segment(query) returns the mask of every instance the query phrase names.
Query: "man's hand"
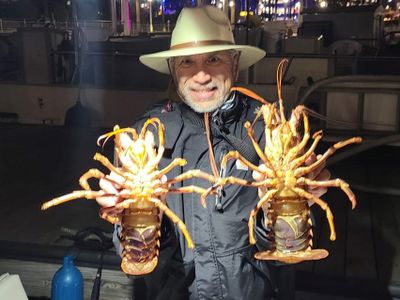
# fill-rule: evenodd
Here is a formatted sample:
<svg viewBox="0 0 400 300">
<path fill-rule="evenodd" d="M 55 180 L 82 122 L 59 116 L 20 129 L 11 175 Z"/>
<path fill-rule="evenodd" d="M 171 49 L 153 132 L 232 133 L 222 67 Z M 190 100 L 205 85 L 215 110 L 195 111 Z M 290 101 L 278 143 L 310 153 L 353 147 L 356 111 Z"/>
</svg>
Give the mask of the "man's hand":
<svg viewBox="0 0 400 300">
<path fill-rule="evenodd" d="M 117 161 L 124 167 L 124 171 L 121 167 L 116 166 L 118 170 L 122 170 L 120 174 L 113 172 L 99 180 L 100 189 L 110 196 L 106 196 L 95 198 L 98 204 L 103 207 L 112 207 L 124 200 L 118 194 L 123 191 L 123 185 L 128 180 L 124 176 L 120 175 L 128 169 L 137 169 L 137 165 L 131 156 L 132 154 L 131 149 L 135 142 L 130 135 L 124 132 L 121 132 L 115 136 L 115 141 L 119 147 L 119 151 L 114 153 L 116 154 L 115 161 Z M 154 139 L 152 134 L 149 130 L 145 136 L 146 145 L 149 147 L 154 147 Z M 151 183 L 153 186 L 166 184 L 167 179 L 165 175 Z M 154 194 L 160 194 L 160 190 L 155 189 Z M 165 203 L 165 196 L 161 196 L 161 200 Z M 144 178 L 138 178 L 138 180 Z M 128 193 L 131 191 L 125 191 Z"/>
<path fill-rule="evenodd" d="M 104 178 L 100 179 L 99 184 L 100 188 L 107 194 L 114 195 L 112 196 L 108 196 L 100 197 L 96 198 L 97 203 L 101 206 L 104 207 L 110 207 L 114 206 L 122 200 L 117 194 L 121 191 L 121 186 L 123 183 L 125 179 L 121 176 L 113 172 L 112 172 Z"/>
<path fill-rule="evenodd" d="M 122 188 L 124 181 L 125 183 L 125 178 L 113 172 L 112 172 L 104 178 L 100 179 L 99 183 L 100 189 L 111 196 L 107 196 L 97 197 L 96 200 L 99 205 L 103 207 L 112 207 L 124 200 L 119 194 L 126 191 Z M 154 190 L 154 195 L 161 194 L 158 198 L 164 203 L 166 202 L 166 195 L 162 193 L 162 188 L 160 187 Z M 164 174 L 160 179 L 156 179 L 153 183 L 154 185 L 163 186 L 167 182 L 167 178 Z"/>
</svg>

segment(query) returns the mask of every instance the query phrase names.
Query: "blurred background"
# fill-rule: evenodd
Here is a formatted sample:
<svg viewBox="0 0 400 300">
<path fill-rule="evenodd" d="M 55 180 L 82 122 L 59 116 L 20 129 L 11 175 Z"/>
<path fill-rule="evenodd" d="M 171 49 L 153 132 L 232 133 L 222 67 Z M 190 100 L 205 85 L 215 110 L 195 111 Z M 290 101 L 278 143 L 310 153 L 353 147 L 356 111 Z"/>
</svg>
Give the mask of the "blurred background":
<svg viewBox="0 0 400 300">
<path fill-rule="evenodd" d="M 208 4 L 215 5 L 227 14 L 231 22 L 236 42 L 260 47 L 268 53 L 264 59 L 241 73 L 238 84 L 252 89 L 270 101 L 277 100 L 275 70 L 281 58 L 288 58 L 288 63 L 283 75 L 283 97 L 287 111 L 301 103 L 313 111 L 310 117 L 312 132 L 322 129 L 325 134 L 317 152 L 322 153 L 335 142 L 357 135 L 365 139 L 361 145 L 348 147 L 338 152 L 327 162 L 333 178 L 340 177 L 349 182 L 358 198 L 358 207 L 352 211 L 345 194 L 333 188 L 324 196 L 335 217 L 337 240 L 330 242 L 326 217 L 314 204 L 314 247 L 327 249 L 331 255 L 322 261 L 296 264 L 297 299 L 400 299 L 400 173 L 400 25 L 399 0 L 259 0 L 213 1 L 147 0 L 0 0 L 0 201 L 0 274 L 6 272 L 18 274 L 30 299 L 49 299 L 51 279 L 65 254 L 72 252 L 85 280 L 85 296 L 89 299 L 100 262 L 103 256 L 103 273 L 99 299 L 141 299 L 142 281 L 126 277 L 119 269 L 120 261 L 110 243 L 113 226 L 99 218 L 97 204 L 91 201 L 78 200 L 41 212 L 39 207 L 43 202 L 81 188 L 77 179 L 90 168 L 105 169 L 92 159 L 96 151 L 112 159 L 113 147 L 112 140 L 102 147 L 96 145 L 97 137 L 111 130 L 114 125 L 129 126 L 150 106 L 166 98 L 169 77 L 151 70 L 139 63 L 139 55 L 168 49 L 177 16 L 182 8 Z"/>
</svg>

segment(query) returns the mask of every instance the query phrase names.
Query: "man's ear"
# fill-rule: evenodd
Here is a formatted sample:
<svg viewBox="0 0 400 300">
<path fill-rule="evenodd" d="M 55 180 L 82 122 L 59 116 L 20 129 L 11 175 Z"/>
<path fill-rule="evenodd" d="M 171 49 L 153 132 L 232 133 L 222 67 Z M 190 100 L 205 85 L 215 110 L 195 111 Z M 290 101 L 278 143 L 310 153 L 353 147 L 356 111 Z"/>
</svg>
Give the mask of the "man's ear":
<svg viewBox="0 0 400 300">
<path fill-rule="evenodd" d="M 234 80 L 237 81 L 239 77 L 239 65 L 241 52 L 236 52 L 236 53 L 233 58 L 234 62 L 234 66 L 233 70 L 234 74 Z"/>
</svg>

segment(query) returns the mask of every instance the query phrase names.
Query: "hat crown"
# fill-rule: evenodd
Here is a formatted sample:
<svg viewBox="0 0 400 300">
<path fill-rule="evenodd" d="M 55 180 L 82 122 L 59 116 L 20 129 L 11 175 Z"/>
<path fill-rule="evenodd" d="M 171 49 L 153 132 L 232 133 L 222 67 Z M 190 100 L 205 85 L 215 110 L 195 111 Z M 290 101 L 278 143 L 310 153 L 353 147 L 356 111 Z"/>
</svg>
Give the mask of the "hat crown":
<svg viewBox="0 0 400 300">
<path fill-rule="evenodd" d="M 208 43 L 206 42 L 225 44 L 235 44 L 230 22 L 226 15 L 219 9 L 213 6 L 202 6 L 204 7 L 184 8 L 178 17 L 177 22 L 172 34 L 171 41 L 171 48 L 179 47 L 185 45 L 193 47 L 195 44 Z"/>
</svg>

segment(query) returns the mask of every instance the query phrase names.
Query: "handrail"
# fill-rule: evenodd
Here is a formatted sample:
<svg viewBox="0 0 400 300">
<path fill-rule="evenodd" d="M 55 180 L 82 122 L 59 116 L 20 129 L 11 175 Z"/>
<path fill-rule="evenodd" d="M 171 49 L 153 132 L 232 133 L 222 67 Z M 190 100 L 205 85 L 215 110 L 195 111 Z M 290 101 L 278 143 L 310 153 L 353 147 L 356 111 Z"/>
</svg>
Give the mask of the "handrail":
<svg viewBox="0 0 400 300">
<path fill-rule="evenodd" d="M 295 106 L 300 105 L 304 105 L 308 97 L 315 91 L 319 88 L 323 86 L 329 85 L 334 83 L 347 82 L 387 82 L 391 83 L 391 82 L 400 84 L 400 76 L 380 75 L 347 75 L 343 76 L 338 76 L 325 78 L 314 82 L 298 100 L 295 104 Z"/>
</svg>

